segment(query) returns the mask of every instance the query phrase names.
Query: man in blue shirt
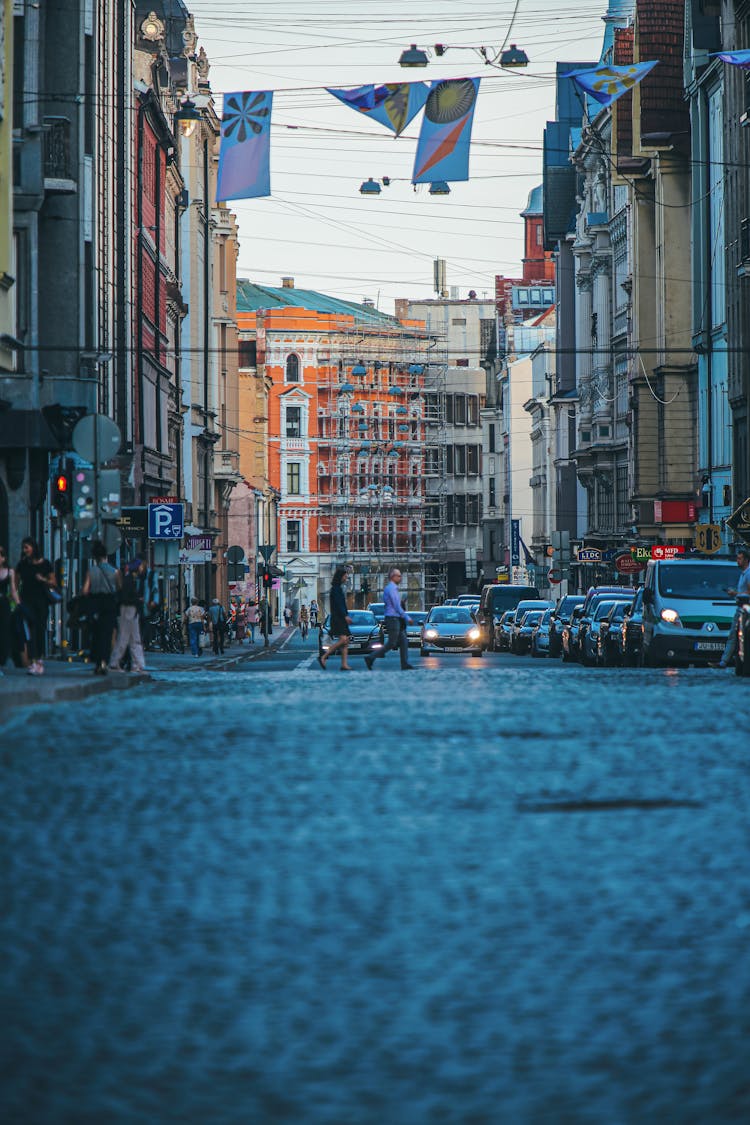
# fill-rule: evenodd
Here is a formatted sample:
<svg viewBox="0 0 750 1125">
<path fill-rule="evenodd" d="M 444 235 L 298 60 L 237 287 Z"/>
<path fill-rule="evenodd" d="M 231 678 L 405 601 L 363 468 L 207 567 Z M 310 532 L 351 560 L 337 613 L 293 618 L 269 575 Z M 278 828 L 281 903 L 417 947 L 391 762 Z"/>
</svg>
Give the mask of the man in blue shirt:
<svg viewBox="0 0 750 1125">
<path fill-rule="evenodd" d="M 411 621 L 402 605 L 398 587 L 402 579 L 402 574 L 398 568 L 394 566 L 389 573 L 389 581 L 384 590 L 383 600 L 385 605 L 384 626 L 387 637 L 386 643 L 382 649 L 364 659 L 368 669 L 372 670 L 375 659 L 384 657 L 387 652 L 395 649 L 399 650 L 402 670 L 412 670 L 413 666 L 408 663 L 408 639 L 405 626 Z"/>
<path fill-rule="evenodd" d="M 740 569 L 740 575 L 736 590 L 728 588 L 727 593 L 731 596 L 750 596 L 750 556 L 747 549 L 742 547 L 737 549 L 737 562 Z M 729 635 L 722 658 L 718 664 L 712 664 L 711 667 L 725 668 L 729 666 L 735 658 L 737 645 L 737 630 L 740 611 L 738 609 L 733 619 Z"/>
</svg>

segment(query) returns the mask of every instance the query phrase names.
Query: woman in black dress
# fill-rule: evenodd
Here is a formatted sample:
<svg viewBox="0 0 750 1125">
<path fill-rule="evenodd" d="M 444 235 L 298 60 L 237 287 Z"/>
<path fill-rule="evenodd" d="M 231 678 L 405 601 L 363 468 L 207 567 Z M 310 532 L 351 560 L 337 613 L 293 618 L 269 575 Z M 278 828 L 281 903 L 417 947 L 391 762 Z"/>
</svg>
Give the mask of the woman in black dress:
<svg viewBox="0 0 750 1125">
<path fill-rule="evenodd" d="M 20 587 L 20 605 L 28 626 L 27 657 L 29 675 L 40 675 L 44 673 L 43 658 L 45 654 L 46 631 L 50 599 L 49 591 L 57 585 L 51 562 L 43 557 L 37 543 L 28 536 L 22 542 L 22 556 L 16 568 L 16 577 Z"/>
<path fill-rule="evenodd" d="M 319 655 L 318 660 L 321 668 L 325 669 L 328 658 L 334 653 L 341 650 L 341 670 L 348 671 L 352 670 L 348 663 L 349 627 L 351 620 L 348 614 L 348 609 L 344 587 L 348 577 L 348 573 L 345 567 L 338 567 L 333 576 L 330 594 L 330 634 L 335 639 L 332 645 L 325 654 Z"/>
</svg>

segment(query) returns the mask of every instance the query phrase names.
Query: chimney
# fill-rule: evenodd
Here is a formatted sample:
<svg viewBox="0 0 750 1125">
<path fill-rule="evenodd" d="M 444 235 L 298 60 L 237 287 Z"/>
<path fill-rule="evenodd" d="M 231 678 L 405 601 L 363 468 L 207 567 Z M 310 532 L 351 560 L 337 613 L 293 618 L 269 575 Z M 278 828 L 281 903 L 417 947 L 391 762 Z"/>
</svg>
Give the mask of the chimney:
<svg viewBox="0 0 750 1125">
<path fill-rule="evenodd" d="M 395 301 L 395 315 L 397 319 L 404 320 L 409 318 L 409 303 L 408 299 L 398 298 Z"/>
<path fill-rule="evenodd" d="M 295 284 L 294 281 L 294 277 L 282 277 L 282 288 L 287 289 L 293 289 Z"/>
</svg>

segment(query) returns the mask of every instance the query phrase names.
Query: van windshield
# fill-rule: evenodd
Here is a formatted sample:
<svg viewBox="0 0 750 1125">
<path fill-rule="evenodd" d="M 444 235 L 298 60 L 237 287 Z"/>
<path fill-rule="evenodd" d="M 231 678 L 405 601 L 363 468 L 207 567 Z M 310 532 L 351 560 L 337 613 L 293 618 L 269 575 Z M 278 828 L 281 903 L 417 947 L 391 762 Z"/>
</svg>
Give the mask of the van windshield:
<svg viewBox="0 0 750 1125">
<path fill-rule="evenodd" d="M 733 563 L 677 563 L 658 567 L 659 591 L 661 595 L 676 598 L 707 600 L 728 600 L 730 596 L 726 593 L 728 588 L 736 589 L 739 577 L 738 566 Z"/>
<path fill-rule="evenodd" d="M 532 587 L 506 586 L 499 584 L 488 591 L 488 606 L 495 617 L 499 616 L 508 609 L 514 609 L 521 601 L 540 600 L 540 595 L 538 589 Z"/>
</svg>

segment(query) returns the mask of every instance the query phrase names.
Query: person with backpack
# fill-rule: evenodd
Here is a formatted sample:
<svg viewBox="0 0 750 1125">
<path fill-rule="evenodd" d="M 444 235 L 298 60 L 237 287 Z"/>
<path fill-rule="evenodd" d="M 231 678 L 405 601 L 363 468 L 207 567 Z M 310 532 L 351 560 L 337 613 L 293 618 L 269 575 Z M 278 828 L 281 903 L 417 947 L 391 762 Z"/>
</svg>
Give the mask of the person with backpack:
<svg viewBox="0 0 750 1125">
<path fill-rule="evenodd" d="M 213 649 L 214 655 L 224 654 L 224 641 L 227 618 L 226 612 L 218 598 L 214 598 L 208 612 L 208 616 L 210 621 L 213 640 Z"/>
<path fill-rule="evenodd" d="M 127 564 L 119 595 L 118 635 L 116 643 L 109 662 L 109 669 L 120 670 L 120 662 L 128 649 L 130 653 L 131 673 L 145 673 L 145 663 L 140 631 L 140 612 L 142 604 L 141 584 L 138 575 L 142 560 L 137 558 Z"/>
<path fill-rule="evenodd" d="M 92 556 L 82 590 L 83 597 L 91 597 L 93 611 L 90 620 L 90 652 L 95 674 L 105 675 L 109 667 L 118 609 L 118 593 L 121 580 L 119 571 L 109 564 L 106 547 L 98 540 L 92 544 Z"/>
</svg>

